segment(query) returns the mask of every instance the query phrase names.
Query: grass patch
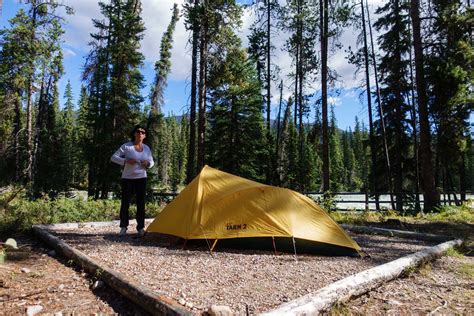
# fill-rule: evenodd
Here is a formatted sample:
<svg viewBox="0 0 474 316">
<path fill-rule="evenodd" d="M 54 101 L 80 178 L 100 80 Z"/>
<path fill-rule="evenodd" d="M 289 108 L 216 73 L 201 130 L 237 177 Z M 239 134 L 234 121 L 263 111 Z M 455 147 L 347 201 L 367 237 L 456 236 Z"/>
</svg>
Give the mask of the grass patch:
<svg viewBox="0 0 474 316">
<path fill-rule="evenodd" d="M 459 267 L 458 272 L 471 278 L 474 278 L 474 264 L 464 263 L 466 264 L 463 264 Z"/>
<path fill-rule="evenodd" d="M 450 257 L 461 258 L 465 256 L 458 250 L 453 247 L 450 247 L 446 252 L 446 254 L 445 255 Z"/>
<path fill-rule="evenodd" d="M 11 232 L 20 231 L 27 231 L 35 224 L 50 224 L 72 222 L 82 222 L 111 221 L 119 218 L 120 200 L 115 199 L 93 200 L 83 200 L 79 198 L 69 198 L 63 197 L 55 199 L 50 199 L 46 197 L 35 200 L 27 199 L 22 190 L 13 188 L 0 194 L 0 235 L 6 235 Z M 153 218 L 162 210 L 164 204 L 157 202 L 151 202 L 146 205 L 146 217 Z M 131 204 L 130 211 L 130 217 L 134 218 L 136 207 Z"/>
</svg>

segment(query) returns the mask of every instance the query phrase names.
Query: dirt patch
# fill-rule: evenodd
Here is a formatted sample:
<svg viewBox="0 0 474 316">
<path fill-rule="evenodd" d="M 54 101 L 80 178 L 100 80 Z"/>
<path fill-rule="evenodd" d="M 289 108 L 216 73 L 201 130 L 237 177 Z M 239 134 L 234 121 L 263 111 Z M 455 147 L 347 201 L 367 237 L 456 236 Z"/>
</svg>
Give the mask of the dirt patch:
<svg viewBox="0 0 474 316">
<path fill-rule="evenodd" d="M 461 258 L 451 257 L 443 257 L 423 267 L 418 271 L 405 277 L 394 280 L 360 297 L 334 309 L 335 312 L 342 312 L 346 314 L 365 315 L 409 315 L 413 314 L 424 315 L 472 315 L 474 311 L 474 284 L 473 280 L 474 262 L 473 258 L 465 257 Z"/>
<path fill-rule="evenodd" d="M 59 257 L 53 252 L 37 241 L 27 236 L 14 236 L 19 245 L 23 245 L 20 251 L 10 252 L 5 263 L 0 266 L 0 315 L 25 315 L 28 309 L 32 310 L 36 308 L 42 314 L 96 314 L 146 315 L 145 311 L 128 301 L 106 286 L 99 283 L 94 284 L 96 280 L 82 271 L 75 269 L 72 263 Z"/>
</svg>

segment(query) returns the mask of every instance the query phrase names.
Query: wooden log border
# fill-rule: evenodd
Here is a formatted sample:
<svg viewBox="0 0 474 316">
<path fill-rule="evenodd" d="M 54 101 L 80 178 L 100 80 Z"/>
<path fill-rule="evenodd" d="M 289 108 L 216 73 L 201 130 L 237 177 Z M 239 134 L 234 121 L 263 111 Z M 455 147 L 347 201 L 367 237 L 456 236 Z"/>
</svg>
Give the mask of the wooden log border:
<svg viewBox="0 0 474 316">
<path fill-rule="evenodd" d="M 405 271 L 442 256 L 449 248 L 462 245 L 462 239 L 456 239 L 435 246 L 364 271 L 340 280 L 325 287 L 313 293 L 306 295 L 284 304 L 273 310 L 262 314 L 263 315 L 311 315 L 320 313 L 328 310 L 337 303 L 342 303 L 347 301 L 354 297 L 361 295 L 381 285 L 398 277 Z"/>
<path fill-rule="evenodd" d="M 60 239 L 47 232 L 49 227 L 64 228 L 73 228 L 82 227 L 83 224 L 60 224 L 58 225 L 34 225 L 32 228 L 33 232 L 58 252 L 72 260 L 78 265 L 91 274 L 96 276 L 103 280 L 107 285 L 139 306 L 153 315 L 192 315 L 192 313 L 184 308 L 172 299 L 165 296 L 157 295 L 147 288 L 140 285 L 127 278 L 123 275 L 111 269 L 101 266 L 96 262 L 80 251 L 75 249 Z M 105 223 L 99 223 L 99 226 L 105 226 Z"/>
<path fill-rule="evenodd" d="M 369 234 L 376 234 L 380 235 L 393 237 L 394 236 L 405 238 L 421 240 L 428 241 L 443 242 L 451 239 L 452 237 L 447 236 L 424 233 L 409 231 L 402 230 L 388 229 L 369 226 L 361 226 L 345 224 L 341 224 L 340 226 L 347 230 L 352 231 L 356 233 Z"/>
</svg>

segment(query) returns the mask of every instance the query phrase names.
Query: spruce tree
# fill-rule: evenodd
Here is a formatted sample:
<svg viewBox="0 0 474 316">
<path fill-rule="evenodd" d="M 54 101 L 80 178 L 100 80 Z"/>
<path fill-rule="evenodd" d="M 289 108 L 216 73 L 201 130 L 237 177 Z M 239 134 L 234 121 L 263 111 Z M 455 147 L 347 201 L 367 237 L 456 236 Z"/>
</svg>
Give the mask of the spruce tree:
<svg viewBox="0 0 474 316">
<path fill-rule="evenodd" d="M 263 123 L 262 106 L 260 88 L 254 65 L 248 58 L 246 53 L 237 45 L 228 50 L 224 61 L 211 70 L 209 78 L 210 93 L 209 130 L 209 136 L 207 145 L 208 151 L 207 159 L 211 165 L 225 171 L 247 178 L 263 182 L 265 173 L 265 166 L 261 162 L 265 154 L 266 144 Z M 234 38 L 237 43 L 238 39 Z"/>
<path fill-rule="evenodd" d="M 98 3 L 105 18 L 105 21 L 93 20 L 98 33 L 92 34 L 91 50 L 87 59 L 83 76 L 87 84 L 88 94 L 88 118 L 90 134 L 90 141 L 84 145 L 84 150 L 89 158 L 88 192 L 90 197 L 99 198 L 105 198 L 110 190 L 117 185 L 119 174 L 116 167 L 110 164 L 110 157 L 119 146 L 130 137 L 130 132 L 134 124 L 138 123 L 141 116 L 140 106 L 143 99 L 140 92 L 143 84 L 143 77 L 139 70 L 144 58 L 139 50 L 144 28 L 141 16 L 141 3 L 137 0 L 112 0 L 110 4 Z"/>
<path fill-rule="evenodd" d="M 380 61 L 379 69 L 384 75 L 381 80 L 381 101 L 383 105 L 385 117 L 380 119 L 387 123 L 386 130 L 388 139 L 390 139 L 389 150 L 392 166 L 392 175 L 394 179 L 394 188 L 396 195 L 396 210 L 403 213 L 404 187 L 404 179 L 414 170 L 409 170 L 406 163 L 409 158 L 410 140 L 408 135 L 410 106 L 406 97 L 409 93 L 411 88 L 408 80 L 409 62 L 408 54 L 411 48 L 411 42 L 409 30 L 410 25 L 409 16 L 409 3 L 398 0 L 389 2 L 375 12 L 381 16 L 374 25 L 380 31 L 387 30 L 379 36 L 380 47 L 383 52 Z M 385 176 L 379 176 L 376 180 L 378 184 L 383 184 L 388 188 L 388 183 L 384 180 Z M 383 170 L 378 170 L 376 175 L 384 175 Z M 377 156 L 382 157 L 381 153 L 377 151 Z M 378 164 L 379 169 L 384 164 Z M 377 146 L 374 150 L 382 146 Z"/>
</svg>

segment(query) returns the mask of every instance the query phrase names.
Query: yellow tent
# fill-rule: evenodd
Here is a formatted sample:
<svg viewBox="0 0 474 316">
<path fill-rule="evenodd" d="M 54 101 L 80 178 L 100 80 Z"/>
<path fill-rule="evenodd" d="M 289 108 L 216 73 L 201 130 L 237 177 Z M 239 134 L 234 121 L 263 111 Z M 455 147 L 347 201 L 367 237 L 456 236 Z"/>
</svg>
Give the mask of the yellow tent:
<svg viewBox="0 0 474 316">
<path fill-rule="evenodd" d="M 313 200 L 292 190 L 266 185 L 226 173 L 205 165 L 200 173 L 175 199 L 162 210 L 147 228 L 147 232 L 158 232 L 181 237 L 185 239 L 224 239 L 248 237 L 292 237 L 350 248 L 359 251 L 360 247 Z"/>
</svg>

